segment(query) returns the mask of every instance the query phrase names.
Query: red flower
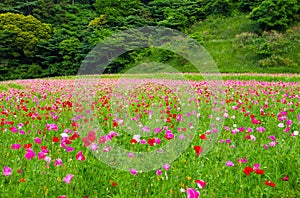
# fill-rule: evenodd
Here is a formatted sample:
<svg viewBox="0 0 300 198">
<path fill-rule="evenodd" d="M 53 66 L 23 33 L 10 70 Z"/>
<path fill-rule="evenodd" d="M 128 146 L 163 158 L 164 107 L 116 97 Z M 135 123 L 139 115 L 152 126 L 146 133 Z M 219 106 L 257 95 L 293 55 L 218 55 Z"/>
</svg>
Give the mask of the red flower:
<svg viewBox="0 0 300 198">
<path fill-rule="evenodd" d="M 154 146 L 155 144 L 156 143 L 154 138 L 150 138 L 148 139 L 148 143 L 150 146 Z"/>
<path fill-rule="evenodd" d="M 200 139 L 205 140 L 207 139 L 205 134 L 201 134 L 200 137 Z"/>
<path fill-rule="evenodd" d="M 137 142 L 135 139 L 131 139 L 130 142 L 132 144 L 136 144 Z"/>
<path fill-rule="evenodd" d="M 113 182 L 110 184 L 114 187 L 117 186 L 117 183 Z"/>
<path fill-rule="evenodd" d="M 263 175 L 264 174 L 264 170 L 261 170 L 259 169 L 254 172 L 257 174 Z"/>
<path fill-rule="evenodd" d="M 53 137 L 52 142 L 59 142 L 60 141 L 58 137 L 54 136 L 56 137 Z"/>
<path fill-rule="evenodd" d="M 197 156 L 198 156 L 203 152 L 203 148 L 200 146 L 194 146 L 194 150 L 195 150 Z"/>
<path fill-rule="evenodd" d="M 276 184 L 269 180 L 268 179 L 265 183 L 266 186 L 276 187 Z"/>
<path fill-rule="evenodd" d="M 30 144 L 24 144 L 23 148 L 27 149 L 32 147 L 32 144 L 28 143 Z"/>
<path fill-rule="evenodd" d="M 253 172 L 254 171 L 252 167 L 248 166 L 246 167 L 245 168 L 243 171 L 248 177 L 252 171 Z"/>
</svg>

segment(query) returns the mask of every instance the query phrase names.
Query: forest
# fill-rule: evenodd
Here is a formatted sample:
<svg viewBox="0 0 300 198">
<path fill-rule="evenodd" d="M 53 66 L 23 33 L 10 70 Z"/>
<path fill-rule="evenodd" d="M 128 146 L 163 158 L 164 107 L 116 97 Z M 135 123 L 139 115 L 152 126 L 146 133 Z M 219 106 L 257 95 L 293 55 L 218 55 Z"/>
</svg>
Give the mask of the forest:
<svg viewBox="0 0 300 198">
<path fill-rule="evenodd" d="M 232 72 L 289 73 L 300 73 L 300 14 L 299 10 L 300 0 L 0 0 L 0 80 L 21 79 L 76 75 L 81 64 L 89 52 L 106 38 L 111 36 L 115 33 L 133 28 L 147 26 L 162 26 L 178 30 L 188 35 L 203 45 L 215 60 L 221 72 L 228 73 Z M 105 68 L 104 73 L 120 73 L 124 72 L 134 65 L 140 62 L 155 61 L 167 64 L 182 72 L 196 72 L 190 63 L 171 51 L 145 48 L 131 51 L 121 55 Z"/>
</svg>

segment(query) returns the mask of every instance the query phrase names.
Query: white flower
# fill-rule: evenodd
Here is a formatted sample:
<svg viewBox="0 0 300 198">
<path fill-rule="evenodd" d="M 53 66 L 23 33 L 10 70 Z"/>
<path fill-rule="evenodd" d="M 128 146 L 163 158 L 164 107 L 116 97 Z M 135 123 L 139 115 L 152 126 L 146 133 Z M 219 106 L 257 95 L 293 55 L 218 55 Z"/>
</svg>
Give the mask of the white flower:
<svg viewBox="0 0 300 198">
<path fill-rule="evenodd" d="M 294 136 L 298 136 L 299 135 L 299 131 L 295 131 L 293 132 Z"/>
</svg>

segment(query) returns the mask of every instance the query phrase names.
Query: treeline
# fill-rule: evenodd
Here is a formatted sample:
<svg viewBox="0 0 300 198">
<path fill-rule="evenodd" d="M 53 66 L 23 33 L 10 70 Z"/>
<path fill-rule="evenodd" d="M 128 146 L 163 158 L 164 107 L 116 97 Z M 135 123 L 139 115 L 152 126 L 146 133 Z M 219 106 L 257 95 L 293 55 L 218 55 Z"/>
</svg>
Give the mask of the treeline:
<svg viewBox="0 0 300 198">
<path fill-rule="evenodd" d="M 151 26 L 165 26 L 189 34 L 192 26 L 200 21 L 204 21 L 209 17 L 228 17 L 242 14 L 246 15 L 253 21 L 252 32 L 258 35 L 275 30 L 283 32 L 299 19 L 299 0 L 180 0 L 17 0 L 2 0 L 0 4 L 0 80 L 46 77 L 69 75 L 76 75 L 79 67 L 88 53 L 99 43 L 116 32 L 136 27 Z M 182 63 L 179 56 L 162 50 L 154 51 L 150 49 L 142 49 L 124 54 L 104 69 L 106 73 L 115 73 L 123 71 L 134 63 L 141 60 L 141 57 L 151 57 L 158 61 L 165 62 L 171 59 L 178 59 Z"/>
</svg>

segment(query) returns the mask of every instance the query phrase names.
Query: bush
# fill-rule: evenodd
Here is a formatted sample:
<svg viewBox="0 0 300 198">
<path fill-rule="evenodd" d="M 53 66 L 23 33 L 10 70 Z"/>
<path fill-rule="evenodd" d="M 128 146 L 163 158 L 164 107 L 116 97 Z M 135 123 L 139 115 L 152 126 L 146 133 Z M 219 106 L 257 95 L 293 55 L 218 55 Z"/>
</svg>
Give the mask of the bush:
<svg viewBox="0 0 300 198">
<path fill-rule="evenodd" d="M 284 58 L 280 56 L 272 56 L 269 58 L 267 58 L 259 61 L 259 66 L 266 68 L 273 67 L 283 67 L 296 68 L 300 66 L 292 60 L 288 58 Z"/>
</svg>

